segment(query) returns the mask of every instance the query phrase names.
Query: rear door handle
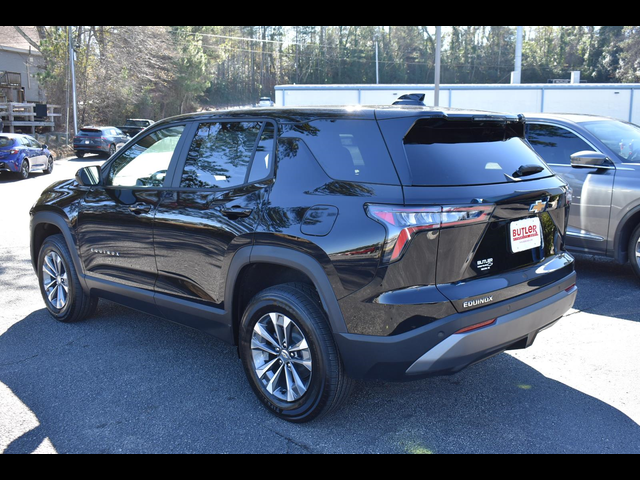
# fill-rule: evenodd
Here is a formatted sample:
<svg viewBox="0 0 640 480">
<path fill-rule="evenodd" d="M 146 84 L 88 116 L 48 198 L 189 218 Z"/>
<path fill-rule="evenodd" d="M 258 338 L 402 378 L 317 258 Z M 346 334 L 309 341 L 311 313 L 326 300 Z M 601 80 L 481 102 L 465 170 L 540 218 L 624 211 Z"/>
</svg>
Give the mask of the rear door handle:
<svg viewBox="0 0 640 480">
<path fill-rule="evenodd" d="M 221 210 L 222 214 L 231 219 L 242 218 L 248 217 L 253 213 L 253 209 L 249 208 L 245 208 L 238 206 L 231 207 L 223 207 Z"/>
<path fill-rule="evenodd" d="M 151 210 L 151 205 L 144 203 L 137 203 L 129 207 L 129 210 L 136 215 L 144 213 L 149 213 Z"/>
</svg>

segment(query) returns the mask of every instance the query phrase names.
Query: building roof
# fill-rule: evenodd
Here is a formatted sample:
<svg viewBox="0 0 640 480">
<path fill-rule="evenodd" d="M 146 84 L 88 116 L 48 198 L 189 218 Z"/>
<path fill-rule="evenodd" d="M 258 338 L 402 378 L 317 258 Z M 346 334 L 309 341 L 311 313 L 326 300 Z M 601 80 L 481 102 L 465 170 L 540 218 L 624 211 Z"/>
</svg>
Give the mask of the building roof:
<svg viewBox="0 0 640 480">
<path fill-rule="evenodd" d="M 13 26 L 0 26 L 0 49 L 14 49 L 26 51 L 30 50 L 35 54 L 40 53 L 35 50 Z M 36 28 L 33 26 L 21 26 L 20 28 L 31 38 L 38 42 L 38 36 Z"/>
</svg>

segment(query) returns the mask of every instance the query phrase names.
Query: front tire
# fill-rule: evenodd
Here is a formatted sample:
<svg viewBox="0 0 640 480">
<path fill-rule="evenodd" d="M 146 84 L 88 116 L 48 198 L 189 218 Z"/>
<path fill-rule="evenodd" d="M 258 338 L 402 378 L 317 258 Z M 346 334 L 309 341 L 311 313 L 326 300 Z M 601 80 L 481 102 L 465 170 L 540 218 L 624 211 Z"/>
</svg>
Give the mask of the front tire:
<svg viewBox="0 0 640 480">
<path fill-rule="evenodd" d="M 46 306 L 51 315 L 57 320 L 64 323 L 70 323 L 84 320 L 94 313 L 98 302 L 97 298 L 91 298 L 82 288 L 68 248 L 62 235 L 54 235 L 46 238 L 41 248 L 38 259 L 38 278 L 41 293 Z"/>
<path fill-rule="evenodd" d="M 640 278 L 640 225 L 638 225 L 632 234 L 630 240 L 628 247 L 629 256 L 629 260 L 632 267 L 636 275 Z"/>
<path fill-rule="evenodd" d="M 241 322 L 239 336 L 239 351 L 246 375 L 255 394 L 264 405 L 277 416 L 290 422 L 303 423 L 325 416 L 338 408 L 351 393 L 353 382 L 346 375 L 328 323 L 314 290 L 306 285 L 296 284 L 286 284 L 267 289 L 255 296 L 246 309 Z"/>
</svg>

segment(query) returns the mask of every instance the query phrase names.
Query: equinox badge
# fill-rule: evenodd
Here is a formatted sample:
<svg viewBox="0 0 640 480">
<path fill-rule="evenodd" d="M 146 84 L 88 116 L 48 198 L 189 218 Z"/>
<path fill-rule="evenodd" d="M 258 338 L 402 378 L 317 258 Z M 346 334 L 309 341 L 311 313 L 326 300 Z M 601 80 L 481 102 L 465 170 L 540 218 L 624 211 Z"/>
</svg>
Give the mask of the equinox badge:
<svg viewBox="0 0 640 480">
<path fill-rule="evenodd" d="M 486 297 L 474 300 L 466 301 L 462 304 L 464 308 L 469 308 L 481 305 L 492 302 L 493 300 L 493 296 L 490 296 Z"/>
</svg>

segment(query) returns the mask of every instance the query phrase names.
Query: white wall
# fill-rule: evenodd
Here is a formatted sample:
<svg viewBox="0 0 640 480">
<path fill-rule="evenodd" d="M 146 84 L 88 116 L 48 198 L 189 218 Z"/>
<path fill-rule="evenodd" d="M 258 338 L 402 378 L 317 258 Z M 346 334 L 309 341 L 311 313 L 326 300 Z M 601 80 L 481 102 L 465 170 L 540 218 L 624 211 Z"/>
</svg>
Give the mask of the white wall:
<svg viewBox="0 0 640 480">
<path fill-rule="evenodd" d="M 603 115 L 640 124 L 640 84 L 527 84 L 515 85 L 505 84 L 503 85 L 441 85 L 440 90 L 440 106 L 456 108 L 485 110 L 512 113 L 542 112 L 565 113 L 582 113 Z M 276 86 L 276 105 L 281 106 L 358 105 L 389 105 L 401 95 L 407 93 L 425 93 L 425 104 L 434 105 L 434 85 L 290 85 L 288 86 Z"/>
</svg>

